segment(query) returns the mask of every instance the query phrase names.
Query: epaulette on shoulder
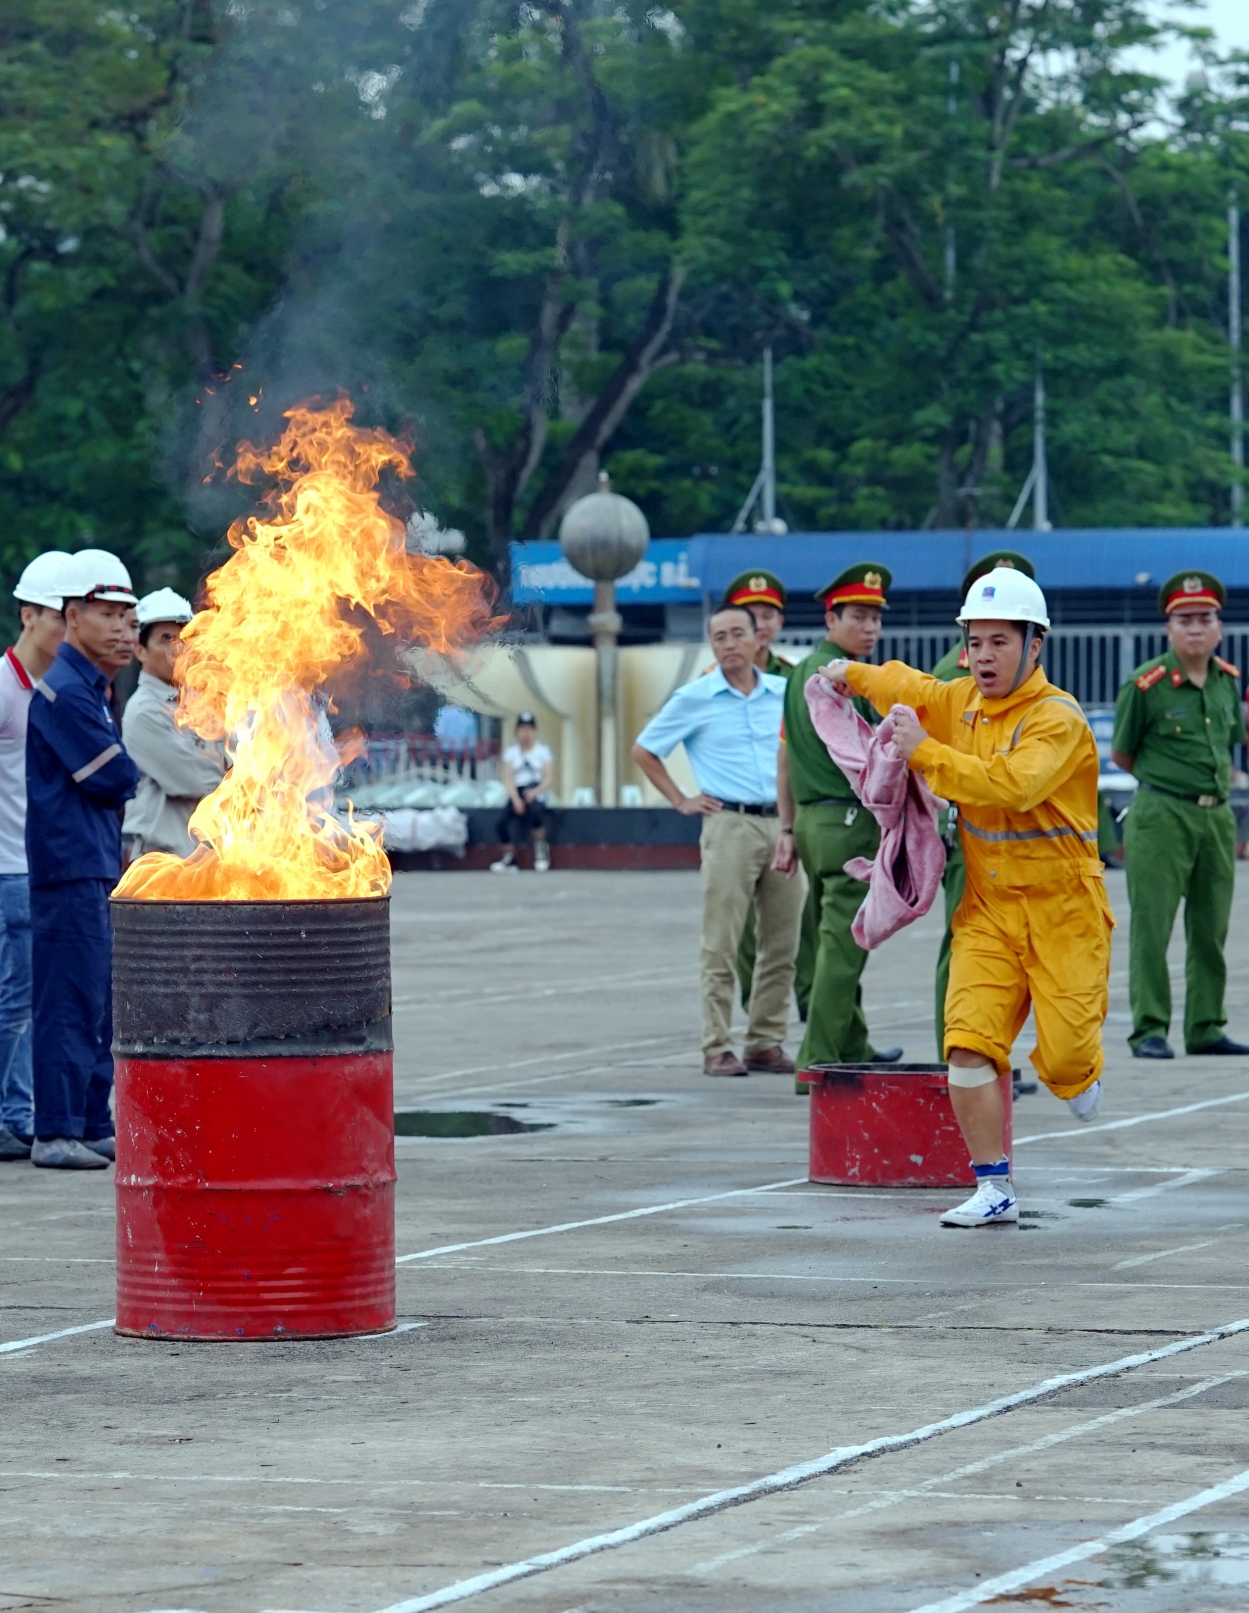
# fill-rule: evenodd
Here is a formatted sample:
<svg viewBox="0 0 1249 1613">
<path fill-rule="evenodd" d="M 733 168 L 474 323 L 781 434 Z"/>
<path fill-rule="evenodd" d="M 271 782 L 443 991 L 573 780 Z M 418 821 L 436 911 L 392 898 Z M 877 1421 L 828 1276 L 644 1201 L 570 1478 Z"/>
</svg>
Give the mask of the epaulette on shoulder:
<svg viewBox="0 0 1249 1613">
<path fill-rule="evenodd" d="M 1139 690 L 1146 692 L 1165 676 L 1166 669 L 1164 665 L 1160 663 L 1149 670 L 1141 673 L 1135 677 L 1134 681 Z"/>
<path fill-rule="evenodd" d="M 1241 676 L 1239 668 L 1216 654 L 1214 657 L 1216 663 L 1224 672 L 1237 679 Z"/>
</svg>

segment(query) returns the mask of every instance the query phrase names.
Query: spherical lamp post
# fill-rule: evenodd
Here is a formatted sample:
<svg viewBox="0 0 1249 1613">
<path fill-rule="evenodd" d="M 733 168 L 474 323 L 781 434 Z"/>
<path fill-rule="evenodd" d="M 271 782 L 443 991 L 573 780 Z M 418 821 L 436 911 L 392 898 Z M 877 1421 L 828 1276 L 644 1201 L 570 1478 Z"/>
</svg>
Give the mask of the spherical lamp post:
<svg viewBox="0 0 1249 1613">
<path fill-rule="evenodd" d="M 588 620 L 597 656 L 598 686 L 598 754 L 599 800 L 602 805 L 618 804 L 618 753 L 617 640 L 623 624 L 615 602 L 615 582 L 636 567 L 646 551 L 650 534 L 645 516 L 631 500 L 611 492 L 606 472 L 599 474 L 599 490 L 576 501 L 562 518 L 559 537 L 565 557 L 578 572 L 595 582 L 594 607 Z"/>
</svg>

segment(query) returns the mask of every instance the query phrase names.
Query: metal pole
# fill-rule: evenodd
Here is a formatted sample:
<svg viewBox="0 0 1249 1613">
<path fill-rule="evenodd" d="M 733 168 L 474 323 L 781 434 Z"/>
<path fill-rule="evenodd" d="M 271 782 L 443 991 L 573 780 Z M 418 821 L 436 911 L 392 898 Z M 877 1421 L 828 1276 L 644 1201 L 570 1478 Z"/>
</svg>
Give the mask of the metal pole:
<svg viewBox="0 0 1249 1613">
<path fill-rule="evenodd" d="M 595 581 L 594 606 L 588 622 L 596 651 L 598 692 L 598 752 L 599 804 L 605 806 L 618 805 L 617 641 L 624 622 L 616 609 L 615 585 L 614 581 Z"/>
<path fill-rule="evenodd" d="M 1045 392 L 1042 368 L 1038 359 L 1034 383 L 1034 456 L 1033 460 L 1034 482 L 1033 495 L 1034 531 L 1051 531 L 1051 524 L 1048 517 L 1048 474 L 1046 452 Z"/>
<path fill-rule="evenodd" d="M 957 270 L 957 244 L 955 228 L 952 222 L 947 220 L 944 233 L 944 300 L 947 305 L 952 304 L 955 294 Z M 958 109 L 957 92 L 960 76 L 960 63 L 953 59 L 948 66 L 949 87 L 947 103 L 948 116 L 952 123 L 956 117 Z M 953 190 L 953 160 L 951 159 L 947 174 L 947 205 Z"/>
<path fill-rule="evenodd" d="M 1231 436 L 1231 455 L 1234 467 L 1239 473 L 1244 467 L 1244 406 L 1242 360 L 1242 301 L 1240 235 L 1240 211 L 1236 194 L 1232 192 L 1228 208 L 1229 304 L 1229 337 L 1231 372 L 1230 401 Z M 1231 488 L 1231 525 L 1238 528 L 1243 525 L 1244 488 L 1239 476 Z"/>
<path fill-rule="evenodd" d="M 770 346 L 764 349 L 763 362 L 762 444 L 762 513 L 764 530 L 770 534 L 774 529 L 776 497 L 773 374 L 773 354 Z"/>
</svg>

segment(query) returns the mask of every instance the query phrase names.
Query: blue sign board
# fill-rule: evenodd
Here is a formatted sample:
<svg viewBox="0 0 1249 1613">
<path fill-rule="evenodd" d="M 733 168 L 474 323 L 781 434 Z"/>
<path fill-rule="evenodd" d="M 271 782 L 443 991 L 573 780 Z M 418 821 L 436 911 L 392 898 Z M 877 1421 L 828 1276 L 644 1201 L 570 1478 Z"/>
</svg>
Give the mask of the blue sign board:
<svg viewBox="0 0 1249 1613">
<path fill-rule="evenodd" d="M 700 603 L 704 589 L 696 556 L 707 540 L 653 539 L 640 563 L 630 572 L 616 582 L 617 599 L 622 602 L 636 604 Z M 539 541 L 511 545 L 512 599 L 516 604 L 587 605 L 593 602 L 593 583 L 575 570 L 564 557 L 558 541 Z"/>
<path fill-rule="evenodd" d="M 687 539 L 653 539 L 641 563 L 615 586 L 621 602 L 662 604 L 720 599 L 730 579 L 755 566 L 777 573 L 793 595 L 810 597 L 849 565 L 873 560 L 892 571 L 894 592 L 955 591 L 972 562 L 994 548 L 1013 548 L 1031 557 L 1042 589 L 1144 589 L 1155 592 L 1167 578 L 1186 567 L 1212 570 L 1228 587 L 1249 588 L 1249 534 L 1228 528 L 979 530 L 973 531 L 795 533 L 782 536 L 703 534 Z M 516 603 L 589 605 L 594 586 L 567 563 L 557 541 L 512 544 L 513 598 Z"/>
</svg>

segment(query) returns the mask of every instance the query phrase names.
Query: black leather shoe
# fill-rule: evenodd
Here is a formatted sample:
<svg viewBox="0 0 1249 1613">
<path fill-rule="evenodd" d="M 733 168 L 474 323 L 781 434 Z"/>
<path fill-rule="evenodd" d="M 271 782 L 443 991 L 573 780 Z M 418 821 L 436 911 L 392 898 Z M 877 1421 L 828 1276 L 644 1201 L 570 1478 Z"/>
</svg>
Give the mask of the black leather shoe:
<svg viewBox="0 0 1249 1613">
<path fill-rule="evenodd" d="M 1038 1082 L 1034 1079 L 1024 1080 L 1021 1070 L 1012 1068 L 1012 1096 L 1016 1099 L 1022 1096 L 1035 1094 L 1038 1089 Z"/>
<path fill-rule="evenodd" d="M 1199 1048 L 1190 1050 L 1190 1056 L 1201 1056 L 1205 1055 L 1220 1056 L 1249 1056 L 1249 1047 L 1234 1041 L 1224 1034 L 1214 1042 Z"/>
<path fill-rule="evenodd" d="M 897 1047 L 875 1051 L 868 1062 L 873 1063 L 890 1064 L 900 1062 L 903 1056 L 903 1048 Z"/>
<path fill-rule="evenodd" d="M 19 1136 L 0 1126 L 0 1161 L 12 1161 L 28 1159 L 31 1153 L 31 1145 L 23 1141 Z"/>
<path fill-rule="evenodd" d="M 1133 1050 L 1133 1056 L 1137 1058 L 1161 1060 L 1174 1059 L 1174 1052 L 1165 1038 L 1159 1035 L 1152 1035 L 1143 1039 Z"/>
</svg>

